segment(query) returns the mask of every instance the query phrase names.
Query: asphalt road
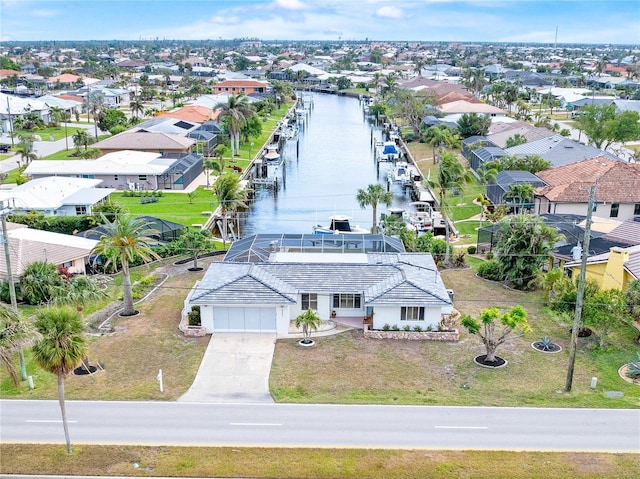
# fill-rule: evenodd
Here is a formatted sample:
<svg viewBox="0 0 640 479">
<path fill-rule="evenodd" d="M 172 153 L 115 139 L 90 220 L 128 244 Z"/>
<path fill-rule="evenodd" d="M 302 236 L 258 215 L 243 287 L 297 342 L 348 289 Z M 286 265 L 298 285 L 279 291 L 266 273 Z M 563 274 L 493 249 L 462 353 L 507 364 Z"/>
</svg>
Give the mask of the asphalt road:
<svg viewBox="0 0 640 479">
<path fill-rule="evenodd" d="M 111 402 L 67 401 L 67 407 L 71 439 L 75 443 L 170 445 L 252 446 L 466 449 L 565 451 L 640 452 L 640 410 L 561 409 L 347 405 L 237 404 L 219 404 L 160 402 Z M 54 401 L 0 401 L 0 440 L 4 442 L 41 442 L 62 443 L 64 439 L 58 403 Z"/>
</svg>

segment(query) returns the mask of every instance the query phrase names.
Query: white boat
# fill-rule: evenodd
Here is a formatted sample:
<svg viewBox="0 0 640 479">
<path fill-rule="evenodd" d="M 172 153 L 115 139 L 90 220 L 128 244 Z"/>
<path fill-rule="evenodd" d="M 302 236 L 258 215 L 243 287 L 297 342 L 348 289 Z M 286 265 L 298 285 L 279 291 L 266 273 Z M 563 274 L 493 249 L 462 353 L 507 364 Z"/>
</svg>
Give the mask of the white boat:
<svg viewBox="0 0 640 479">
<path fill-rule="evenodd" d="M 391 183 L 405 184 L 410 181 L 411 177 L 411 173 L 408 164 L 405 162 L 397 162 L 396 165 L 390 173 L 388 178 Z"/>
<path fill-rule="evenodd" d="M 395 142 L 393 140 L 384 142 L 380 151 L 379 158 L 380 161 L 395 161 L 399 159 L 400 153 Z"/>
<path fill-rule="evenodd" d="M 416 231 L 429 231 L 434 228 L 435 214 L 430 204 L 425 202 L 413 202 L 409 204 L 410 209 L 407 214 L 407 222 L 415 227 Z"/>
<path fill-rule="evenodd" d="M 335 215 L 330 217 L 330 224 L 325 226 L 321 225 L 314 225 L 313 230 L 314 234 L 369 234 L 370 230 L 356 226 L 351 226 L 350 221 L 350 217 L 343 215 Z"/>
<path fill-rule="evenodd" d="M 406 225 L 408 229 L 418 232 L 430 231 L 433 229 L 438 213 L 434 212 L 430 204 L 425 202 L 413 202 L 408 205 L 408 210 L 400 207 L 394 207 L 387 209 L 389 216 L 397 217 L 402 219 Z"/>
</svg>

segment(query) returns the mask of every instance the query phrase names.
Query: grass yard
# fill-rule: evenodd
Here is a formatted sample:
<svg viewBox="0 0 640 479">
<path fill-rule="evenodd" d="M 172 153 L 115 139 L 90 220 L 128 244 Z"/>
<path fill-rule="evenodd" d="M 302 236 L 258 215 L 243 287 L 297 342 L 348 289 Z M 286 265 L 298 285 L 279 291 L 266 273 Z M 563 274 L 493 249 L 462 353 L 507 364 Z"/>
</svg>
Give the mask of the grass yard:
<svg viewBox="0 0 640 479">
<path fill-rule="evenodd" d="M 53 136 L 54 140 L 59 140 L 65 138 L 65 130 L 64 126 L 54 128 L 50 127 L 36 130 L 15 130 L 14 134 L 16 139 L 20 136 L 24 136 L 28 137 L 32 135 L 36 135 L 40 137 L 42 141 L 49 141 L 51 136 Z M 71 145 L 72 140 L 71 139 L 72 135 L 79 129 L 69 126 L 65 129 Z"/>
<path fill-rule="evenodd" d="M 111 194 L 111 200 L 126 209 L 129 213 L 137 215 L 149 215 L 189 226 L 193 224 L 204 224 L 208 218 L 208 214 L 204 216 L 203 212 L 207 212 L 214 211 L 217 206 L 217 200 L 212 191 L 202 187 L 195 189 L 196 195 L 191 201 L 187 193 L 165 193 L 160 197 L 156 203 L 141 204 L 141 197 L 134 197 L 126 196 L 121 192 L 115 192 Z"/>
<path fill-rule="evenodd" d="M 339 335 L 317 338 L 314 348 L 300 348 L 295 340 L 278 340 L 276 347 L 270 380 L 271 392 L 278 402 L 409 404 L 477 406 L 592 407 L 621 408 L 639 407 L 640 387 L 624 382 L 617 374 L 617 369 L 635 356 L 634 333 L 631 327 L 621 326 L 613 342 L 623 346 L 599 351 L 595 337 L 580 340 L 572 393 L 562 393 L 566 378 L 570 325 L 557 322 L 543 305 L 541 293 L 522 293 L 509 290 L 497 284 L 476 278 L 473 269 L 443 271 L 442 276 L 446 285 L 456 292 L 456 307 L 463 313 L 477 316 L 482 308 L 495 305 L 506 309 L 521 303 L 528 312 L 533 332 L 504 344 L 497 353 L 509 362 L 506 368 L 495 370 L 485 369 L 473 364 L 473 358 L 485 351 L 480 339 L 461 330 L 459 343 L 448 344 L 432 342 L 381 340 L 365 340 L 361 331 L 351 331 Z M 557 354 L 546 354 L 535 351 L 530 344 L 546 335 L 563 347 L 563 351 Z M 625 395 L 620 398 L 608 398 L 605 391 L 620 391 Z M 599 377 L 597 390 L 591 390 L 589 386 L 592 377 Z"/>
<path fill-rule="evenodd" d="M 640 466 L 640 455 L 628 454 L 469 451 L 402 450 L 317 448 L 268 448 L 154 447 L 103 445 L 77 445 L 71 455 L 64 454 L 62 445 L 3 444 L 3 460 L 0 466 L 0 473 L 26 474 L 91 475 L 145 477 L 149 476 L 196 477 L 293 478 L 300 479 L 323 478 L 344 479 L 433 478 L 477 478 L 490 477 L 494 479 L 542 479 L 550 476 L 592 479 L 607 477 L 622 479 L 634 479 Z M 134 462 L 140 466 L 134 469 Z"/>
<path fill-rule="evenodd" d="M 105 370 L 90 376 L 69 376 L 65 382 L 66 399 L 139 400 L 175 400 L 187 390 L 194 378 L 210 337 L 198 338 L 184 337 L 177 329 L 184 297 L 195 282 L 203 277 L 203 272 L 187 272 L 190 263 L 182 266 L 181 272 L 170 279 L 147 300 L 137 306 L 141 313 L 135 317 L 113 319 L 114 333 L 89 337 L 89 360 L 91 364 L 104 363 Z M 30 391 L 25 381 L 15 389 L 4 369 L 0 370 L 0 396 L 4 398 L 39 399 L 57 399 L 57 386 L 55 376 L 44 371 L 33 361 L 30 352 L 26 352 L 28 374 L 34 377 L 35 389 Z M 149 273 L 154 268 L 147 266 L 135 269 L 132 282 Z M 165 392 L 160 394 L 156 378 L 159 369 L 163 370 Z M 119 282 L 114 282 L 113 288 L 114 296 L 120 296 Z M 205 259 L 200 261 L 205 265 L 213 259 Z"/>
</svg>

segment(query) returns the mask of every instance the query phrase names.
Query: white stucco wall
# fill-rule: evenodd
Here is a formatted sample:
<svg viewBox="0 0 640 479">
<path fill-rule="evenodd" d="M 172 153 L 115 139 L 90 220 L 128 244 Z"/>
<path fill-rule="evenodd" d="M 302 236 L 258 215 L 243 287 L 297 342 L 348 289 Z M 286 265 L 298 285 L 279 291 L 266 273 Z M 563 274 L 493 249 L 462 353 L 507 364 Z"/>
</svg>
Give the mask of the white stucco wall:
<svg viewBox="0 0 640 479">
<path fill-rule="evenodd" d="M 374 310 L 373 325 L 373 329 L 382 329 L 386 323 L 387 324 L 392 327 L 396 325 L 401 329 L 408 325 L 413 329 L 415 326 L 419 326 L 424 330 L 429 326 L 436 330 L 441 318 L 442 310 L 438 307 L 425 307 L 424 320 L 420 321 L 401 321 L 401 307 L 384 307 L 376 306 Z"/>
</svg>

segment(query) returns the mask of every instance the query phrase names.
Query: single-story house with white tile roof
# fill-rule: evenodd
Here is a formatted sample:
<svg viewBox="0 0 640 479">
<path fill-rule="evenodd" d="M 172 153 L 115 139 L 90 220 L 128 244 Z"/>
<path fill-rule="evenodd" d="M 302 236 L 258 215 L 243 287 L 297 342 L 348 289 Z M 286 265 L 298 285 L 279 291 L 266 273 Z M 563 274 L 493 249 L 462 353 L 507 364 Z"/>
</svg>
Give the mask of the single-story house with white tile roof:
<svg viewBox="0 0 640 479">
<path fill-rule="evenodd" d="M 0 201 L 11 204 L 14 212 L 38 211 L 47 216 L 71 216 L 87 214 L 91 214 L 93 205 L 105 201 L 114 190 L 107 188 L 97 188 L 103 180 L 84 178 L 76 178 L 60 176 L 50 176 L 31 180 L 10 190 L 0 190 Z"/>
<path fill-rule="evenodd" d="M 107 154 L 95 160 L 33 160 L 25 170 L 24 174 L 34 179 L 50 176 L 60 176 L 97 179 L 102 180 L 103 187 L 130 190 L 182 190 L 194 180 L 202 171 L 202 158 L 193 154 L 189 154 L 176 158 L 168 158 L 156 152 L 144 152 L 128 150 L 124 150 Z"/>
<path fill-rule="evenodd" d="M 201 323 L 208 333 L 235 332 L 274 332 L 280 335 L 287 335 L 291 321 L 308 308 L 314 309 L 322 320 L 329 320 L 335 311 L 335 317 L 358 317 L 373 316 L 373 329 L 382 329 L 385 324 L 401 328 L 419 326 L 424 330 L 430 327 L 435 329 L 444 315 L 449 315 L 453 310 L 452 302 L 431 255 L 424 253 L 330 253 L 284 252 L 278 251 L 270 254 L 268 261 L 253 263 L 241 263 L 225 261 L 212 263 L 203 278 L 195 284 L 185 300 L 183 314 L 191 310 L 192 306 L 200 306 Z"/>
<path fill-rule="evenodd" d="M 7 223 L 11 267 L 14 279 L 18 280 L 28 265 L 36 261 L 46 261 L 57 266 L 64 266 L 73 274 L 84 274 L 86 270 L 86 265 L 89 261 L 91 251 L 99 241 L 74 236 L 29 228 L 24 225 L 12 223 Z M 0 255 L 0 279 L 6 281 L 8 277 L 5 255 Z"/>
</svg>

